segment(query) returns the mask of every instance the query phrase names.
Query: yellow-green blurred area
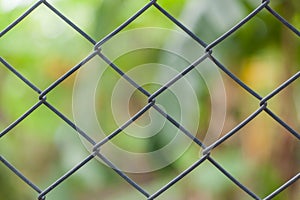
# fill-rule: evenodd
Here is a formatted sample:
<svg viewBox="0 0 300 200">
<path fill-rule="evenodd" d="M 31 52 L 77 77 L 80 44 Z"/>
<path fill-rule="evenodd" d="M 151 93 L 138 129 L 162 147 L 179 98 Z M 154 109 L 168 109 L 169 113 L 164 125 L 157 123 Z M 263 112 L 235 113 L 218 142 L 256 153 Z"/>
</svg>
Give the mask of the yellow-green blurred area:
<svg viewBox="0 0 300 200">
<path fill-rule="evenodd" d="M 213 49 L 213 55 L 243 82 L 263 97 L 267 95 L 300 70 L 300 38 L 280 22 L 265 9 Z M 298 173 L 300 169 L 300 141 L 266 113 L 263 112 L 243 128 L 211 152 L 211 156 L 239 181 L 260 197 L 264 198 Z M 82 60 L 93 51 L 94 46 L 44 5 L 42 4 L 14 28 L 0 38 L 0 56 L 42 91 Z M 43 190 L 89 155 L 77 132 L 46 107 L 42 105 L 0 139 L 0 153 L 29 179 Z M 231 28 L 261 4 L 261 0 L 158 0 L 158 4 L 185 25 L 204 41 L 209 44 Z M 132 187 L 111 169 L 96 159 L 88 163 L 47 195 L 48 200 L 70 199 L 77 200 L 89 199 L 122 200 L 146 199 L 143 195 Z M 51 4 L 95 40 L 99 41 L 116 28 L 150 1 L 143 0 L 48 0 Z M 205 162 L 161 195 L 156 199 L 188 200 L 253 199 L 208 162 Z M 5 129 L 37 102 L 39 95 L 1 64 L 0 69 L 0 131 Z M 259 107 L 259 101 L 219 69 L 225 87 L 226 99 L 218 99 L 226 104 L 226 116 L 224 124 L 213 124 L 221 128 L 220 137 L 238 125 Z M 201 155 L 200 147 L 193 143 L 176 161 L 161 169 L 147 173 L 128 173 L 126 174 L 152 194 L 198 160 Z M 296 131 L 300 133 L 300 80 L 298 79 L 268 101 L 268 108 Z M 113 87 L 121 77 L 112 68 L 107 68 L 98 83 L 105 87 L 98 88 L 95 97 L 95 113 L 104 132 L 108 135 L 120 126 L 115 122 L 112 110 L 111 99 Z M 170 52 L 150 48 L 126 53 L 113 60 L 120 69 L 128 73 L 137 66 L 152 63 L 159 63 L 183 69 L 189 65 L 188 61 L 175 56 Z M 188 49 L 185 45 L 191 38 L 153 6 L 119 33 L 138 28 L 154 27 L 175 30 L 185 35 L 183 41 L 173 40 L 167 35 L 152 35 L 157 47 L 178 44 L 177 48 Z M 166 137 L 156 136 L 143 140 L 120 133 L 112 142 L 125 150 L 133 152 L 145 152 L 157 150 L 167 144 L 177 128 L 167 121 L 160 134 Z M 199 124 L 195 134 L 200 140 L 204 139 L 210 124 L 212 100 L 204 79 L 192 70 L 186 78 L 195 85 L 200 118 L 195 123 Z M 1 163 L 0 168 L 0 200 L 28 200 L 35 199 L 39 195 Z M 78 71 L 47 94 L 47 101 L 70 119 L 74 120 L 72 103 L 73 91 Z M 35 0 L 0 0 L 0 32 L 4 29 L 36 2 Z M 296 0 L 272 0 L 270 6 L 299 30 L 300 26 L 300 3 Z M 171 90 L 167 90 L 157 98 L 157 102 L 164 110 L 178 121 L 182 120 L 180 106 Z M 147 104 L 147 97 L 136 90 L 131 96 L 128 107 L 131 117 Z M 275 200 L 300 200 L 300 182 L 298 181 L 276 196 Z M 135 122 L 142 126 L 151 122 L 151 116 L 158 116 L 150 112 Z M 155 92 L 162 85 L 150 83 L 142 86 L 151 93 Z M 148 78 L 161 76 L 161 71 L 157 69 L 143 75 Z M 98 57 L 93 59 L 95 63 L 102 62 Z M 148 34 L 140 40 L 148 40 Z M 209 67 L 213 67 L 212 62 L 207 61 Z M 152 164 L 145 161 L 141 166 Z M 110 48 L 119 49 L 118 45 Z M 203 48 L 199 56 L 205 52 Z M 192 116 L 189 122 L 194 122 Z"/>
</svg>

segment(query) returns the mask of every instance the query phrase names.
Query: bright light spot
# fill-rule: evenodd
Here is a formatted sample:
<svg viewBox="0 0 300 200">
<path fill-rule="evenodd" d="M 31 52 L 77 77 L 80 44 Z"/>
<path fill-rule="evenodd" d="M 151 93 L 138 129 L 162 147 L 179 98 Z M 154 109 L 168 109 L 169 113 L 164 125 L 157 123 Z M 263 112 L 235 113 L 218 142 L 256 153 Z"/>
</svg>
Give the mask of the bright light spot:
<svg viewBox="0 0 300 200">
<path fill-rule="evenodd" d="M 4 11 L 10 11 L 18 7 L 25 6 L 32 4 L 35 1 L 33 0 L 1 0 L 0 3 L 0 9 Z"/>
</svg>

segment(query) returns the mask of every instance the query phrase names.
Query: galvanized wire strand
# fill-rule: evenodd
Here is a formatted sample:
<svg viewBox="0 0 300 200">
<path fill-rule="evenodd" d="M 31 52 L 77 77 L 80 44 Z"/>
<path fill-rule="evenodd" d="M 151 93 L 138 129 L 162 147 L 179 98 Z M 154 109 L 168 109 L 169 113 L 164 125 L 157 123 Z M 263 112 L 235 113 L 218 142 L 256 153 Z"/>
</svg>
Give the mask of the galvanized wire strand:
<svg viewBox="0 0 300 200">
<path fill-rule="evenodd" d="M 257 116 L 265 109 L 266 105 L 265 103 L 264 105 L 263 105 L 249 116 L 239 124 L 232 129 L 232 130 L 227 133 L 222 137 L 209 146 L 205 149 L 204 149 L 203 153 L 204 155 L 209 153 L 211 150 L 215 148 L 226 140 L 232 136 L 236 133 L 251 121 Z"/>
<path fill-rule="evenodd" d="M 98 151 L 99 148 L 106 143 L 111 140 L 121 132 L 124 130 L 137 119 L 140 117 L 153 106 L 154 103 L 152 102 L 150 102 L 143 108 L 131 118 L 116 130 L 102 140 L 93 146 L 93 151 Z"/>
<path fill-rule="evenodd" d="M 274 16 L 283 24 L 287 27 L 299 37 L 300 37 L 300 31 L 294 26 L 285 19 L 274 10 L 268 5 L 267 4 L 265 8 Z"/>
<path fill-rule="evenodd" d="M 85 32 L 82 30 L 70 20 L 62 13 L 49 3 L 45 0 L 46 1 L 43 1 L 44 6 L 45 5 L 51 10 L 59 17 L 69 25 L 87 40 L 94 45 L 96 44 L 96 41 L 90 36 Z"/>
<path fill-rule="evenodd" d="M 35 190 L 36 192 L 40 193 L 43 191 L 40 188 L 33 183 L 26 177 L 16 168 L 8 161 L 2 156 L 0 156 L 0 158 L 1 162 L 5 165 L 14 173 L 21 179 L 29 186 Z"/>
<path fill-rule="evenodd" d="M 90 161 L 94 158 L 95 155 L 93 154 L 90 155 L 85 158 L 85 159 L 75 166 L 65 174 L 62 176 L 57 180 L 40 193 L 38 197 L 38 200 L 43 200 L 45 197 L 45 195 L 54 189 L 59 185 L 65 180 L 75 173 L 77 171 L 84 166 Z"/>
<path fill-rule="evenodd" d="M 285 183 L 269 195 L 262 200 L 270 200 L 278 194 L 287 188 L 291 185 L 295 183 L 296 181 L 300 179 L 300 173 L 297 174 L 293 177 L 290 179 Z"/>
<path fill-rule="evenodd" d="M 220 164 L 210 157 L 206 158 L 221 172 L 234 183 L 240 188 L 254 199 L 256 200 L 260 200 L 261 198 L 260 199 L 257 195 L 244 185 L 238 180 L 232 176 L 229 172 L 224 169 Z"/>
<path fill-rule="evenodd" d="M 164 186 L 160 188 L 160 189 L 150 196 L 149 195 L 148 200 L 152 200 L 159 196 L 160 195 L 171 187 L 186 176 L 187 175 L 195 169 L 206 160 L 208 155 L 205 155 L 203 156 L 193 164 L 185 170 L 172 180 Z"/>
<path fill-rule="evenodd" d="M 98 153 L 97 152 L 97 156 L 103 160 L 107 165 L 111 167 L 112 171 L 113 170 L 119 175 L 127 182 L 135 188 L 146 197 L 149 197 L 150 195 L 149 193 L 138 184 L 130 178 L 124 173 L 108 159 L 102 154 Z"/>
<path fill-rule="evenodd" d="M 224 40 L 235 32 L 250 20 L 259 13 L 262 9 L 266 7 L 266 6 L 269 2 L 269 0 L 267 1 L 265 1 L 253 11 L 246 17 L 229 30 L 221 36 L 207 46 L 206 47 L 206 51 L 208 51 L 210 50 L 218 44 Z"/>
<path fill-rule="evenodd" d="M 37 2 L 26 11 L 19 17 L 9 25 L 2 31 L 0 33 L 0 39 L 3 36 L 12 29 L 24 19 L 37 8 L 43 3 L 43 0 L 41 0 Z"/>
<path fill-rule="evenodd" d="M 197 42 L 203 47 L 206 47 L 207 45 L 204 41 L 200 39 L 200 38 L 184 25 L 180 22 L 168 12 L 165 9 L 155 2 L 153 5 L 160 11 L 175 24 L 191 37 L 193 39 Z"/>
<path fill-rule="evenodd" d="M 131 17 L 122 24 L 112 32 L 105 37 L 103 39 L 96 43 L 94 48 L 95 50 L 99 50 L 103 44 L 110 40 L 110 39 L 121 31 L 125 28 L 132 22 L 136 19 L 148 9 L 151 7 L 154 2 L 152 1 L 151 1 L 142 8 Z"/>
</svg>

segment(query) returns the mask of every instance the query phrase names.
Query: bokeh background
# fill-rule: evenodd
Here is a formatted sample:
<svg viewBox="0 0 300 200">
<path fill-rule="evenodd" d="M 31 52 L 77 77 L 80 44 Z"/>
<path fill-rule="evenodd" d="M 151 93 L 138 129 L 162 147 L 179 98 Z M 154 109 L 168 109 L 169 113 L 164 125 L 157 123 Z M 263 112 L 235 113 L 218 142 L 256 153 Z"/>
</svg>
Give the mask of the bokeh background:
<svg viewBox="0 0 300 200">
<path fill-rule="evenodd" d="M 265 96 L 294 74 L 300 70 L 300 39 L 267 12 L 263 11 L 229 38 L 214 48 L 214 55 L 237 76 L 261 95 Z M 299 172 L 300 164 L 300 142 L 264 112 L 253 120 L 234 136 L 213 151 L 212 155 L 236 178 L 263 198 Z M 41 6 L 11 31 L 0 38 L 0 55 L 26 77 L 43 90 L 92 51 L 93 46 L 74 31 L 44 6 Z M 42 106 L 0 140 L 0 153 L 41 188 L 45 188 L 88 155 L 77 133 L 46 108 Z M 193 31 L 207 43 L 211 42 L 238 22 L 260 4 L 260 0 L 162 0 L 158 3 Z M 149 1 L 143 0 L 84 0 L 49 0 L 54 6 L 95 39 L 100 40 L 127 19 Z M 131 187 L 110 169 L 95 159 L 47 195 L 47 199 L 96 199 L 143 199 L 142 195 Z M 251 199 L 212 166 L 206 163 L 202 165 L 157 199 L 206 199 Z M 4 67 L 0 66 L 0 130 L 4 129 L 33 105 L 39 96 Z M 258 101 L 221 72 L 226 91 L 226 118 L 221 134 L 226 133 L 257 109 Z M 131 173 L 127 174 L 149 191 L 155 191 L 185 169 L 199 158 L 199 149 L 192 145 L 177 161 L 158 171 L 140 174 Z M 300 131 L 300 83 L 298 79 L 268 102 L 268 107 L 298 132 Z M 27 199 L 35 199 L 37 194 L 4 166 L 0 164 L 0 199 L 6 200 Z M 117 128 L 111 113 L 110 101 L 111 89 L 119 78 L 113 71 L 108 71 L 102 81 L 108 86 L 99 90 L 96 96 L 99 103 L 96 107 L 99 121 L 108 133 Z M 72 95 L 76 74 L 70 77 L 47 95 L 47 100 L 72 120 Z M 152 49 L 125 54 L 116 60 L 125 72 L 138 65 L 168 59 L 164 52 Z M 35 0 L 0 0 L 0 31 L 5 28 L 33 4 Z M 169 20 L 155 9 L 151 8 L 126 29 L 149 27 L 157 27 L 179 30 Z M 195 79 L 199 84 L 198 96 L 201 115 L 197 137 L 203 139 L 210 121 L 210 95 L 202 80 Z M 273 0 L 270 5 L 299 30 L 300 26 L 300 3 L 296 0 Z M 300 198 L 300 185 L 299 181 L 273 199 L 280 200 L 290 199 L 295 200 Z M 148 100 L 136 92 L 129 107 L 133 114 Z M 132 137 L 123 137 L 113 142 L 124 147 L 128 146 L 139 148 L 144 145 L 135 146 Z M 146 142 L 148 150 L 154 150 L 162 146 L 157 138 L 153 138 Z M 167 37 L 158 37 L 157 42 L 163 45 L 175 43 Z M 147 85 L 149 91 L 154 91 L 158 86 Z M 156 76 L 160 71 L 153 71 L 152 76 Z M 176 113 L 176 107 L 167 109 Z M 147 123 L 147 119 L 138 123 Z"/>
</svg>

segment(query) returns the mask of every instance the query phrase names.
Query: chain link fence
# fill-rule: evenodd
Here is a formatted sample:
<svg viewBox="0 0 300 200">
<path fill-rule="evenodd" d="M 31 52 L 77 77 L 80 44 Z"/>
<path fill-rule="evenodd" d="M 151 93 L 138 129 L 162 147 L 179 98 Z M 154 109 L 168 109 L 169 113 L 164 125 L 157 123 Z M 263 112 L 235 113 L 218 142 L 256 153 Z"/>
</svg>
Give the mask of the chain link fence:
<svg viewBox="0 0 300 200">
<path fill-rule="evenodd" d="M 14 128 L 30 115 L 38 108 L 44 106 L 48 108 L 62 120 L 77 132 L 89 143 L 93 146 L 93 150 L 88 156 L 62 176 L 46 188 L 41 188 L 22 173 L 23 172 L 13 165 L 1 154 L 1 160 L 2 164 L 34 190 L 37 194 L 39 200 L 43 199 L 63 182 L 74 174 L 92 160 L 96 158 L 100 159 L 106 164 L 125 181 L 143 195 L 145 199 L 155 199 L 184 178 L 194 170 L 204 163 L 208 162 L 222 173 L 242 191 L 246 193 L 250 198 L 258 200 L 262 199 L 266 200 L 274 198 L 281 192 L 297 182 L 300 177 L 300 172 L 296 174 L 271 193 L 263 197 L 258 195 L 246 186 L 243 182 L 236 178 L 211 155 L 211 152 L 232 137 L 238 134 L 237 132 L 262 113 L 266 113 L 272 118 L 281 126 L 288 131 L 295 141 L 299 142 L 300 135 L 297 131 L 278 116 L 268 107 L 268 102 L 277 95 L 298 79 L 300 75 L 299 71 L 267 95 L 262 96 L 248 86 L 217 58 L 213 54 L 214 48 L 224 41 L 261 12 L 266 12 L 282 23 L 284 27 L 292 32 L 299 38 L 300 34 L 299 30 L 280 15 L 270 6 L 270 0 L 263 0 L 249 15 L 242 19 L 225 33 L 209 44 L 204 41 L 162 7 L 158 0 L 152 0 L 112 32 L 99 41 L 95 40 L 58 10 L 50 3 L 45 0 L 38 1 L 6 28 L 0 32 L 0 38 L 9 32 L 18 25 L 35 10 L 42 6 L 46 7 L 63 21 L 86 40 L 91 43 L 94 47 L 93 51 L 83 60 L 55 81 L 44 90 L 40 89 L 24 76 L 17 69 L 0 56 L 1 67 L 5 67 L 25 84 L 38 94 L 39 97 L 34 105 L 16 120 L 0 132 L 0 137 L 10 137 L 10 131 Z M 182 125 L 168 114 L 156 104 L 156 98 L 183 77 L 192 72 L 193 69 L 206 60 L 208 60 L 213 63 L 230 78 L 257 100 L 257 109 L 244 120 L 230 131 L 212 143 L 211 145 L 207 146 Z M 193 63 L 188 66 L 180 73 L 153 93 L 150 93 L 125 73 L 112 61 L 101 50 L 102 46 L 118 34 L 151 7 L 153 7 L 163 14 L 164 16 L 182 30 L 193 40 L 203 47 L 204 51 L 200 57 Z M 107 157 L 101 150 L 104 145 L 115 137 L 118 137 L 121 132 L 138 119 L 150 109 L 154 109 L 168 121 L 174 125 L 183 134 L 202 149 L 202 156 L 194 163 L 168 183 L 153 193 L 149 192 L 131 178 L 110 160 Z M 53 90 L 78 70 L 84 67 L 93 57 L 99 57 L 105 62 L 123 78 L 140 92 L 148 99 L 148 103 L 125 123 L 102 140 L 97 142 L 58 109 L 48 102 L 46 96 Z"/>
</svg>

